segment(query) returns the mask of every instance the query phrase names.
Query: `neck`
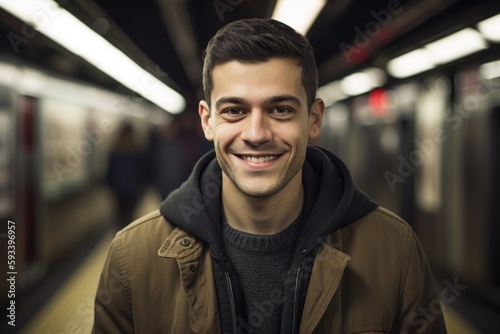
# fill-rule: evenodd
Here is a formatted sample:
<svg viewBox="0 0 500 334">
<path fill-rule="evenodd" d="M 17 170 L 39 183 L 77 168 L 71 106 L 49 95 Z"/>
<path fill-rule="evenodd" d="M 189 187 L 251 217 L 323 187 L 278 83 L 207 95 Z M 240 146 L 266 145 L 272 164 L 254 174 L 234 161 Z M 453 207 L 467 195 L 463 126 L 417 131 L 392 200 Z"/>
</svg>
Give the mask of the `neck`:
<svg viewBox="0 0 500 334">
<path fill-rule="evenodd" d="M 225 174 L 223 174 L 223 182 L 222 201 L 224 213 L 228 223 L 233 228 L 248 233 L 264 235 L 275 234 L 283 230 L 296 220 L 302 211 L 304 196 L 304 191 L 302 183 L 302 173 L 298 172 L 286 186 L 277 193 L 268 197 L 249 197 L 238 190 Z"/>
</svg>

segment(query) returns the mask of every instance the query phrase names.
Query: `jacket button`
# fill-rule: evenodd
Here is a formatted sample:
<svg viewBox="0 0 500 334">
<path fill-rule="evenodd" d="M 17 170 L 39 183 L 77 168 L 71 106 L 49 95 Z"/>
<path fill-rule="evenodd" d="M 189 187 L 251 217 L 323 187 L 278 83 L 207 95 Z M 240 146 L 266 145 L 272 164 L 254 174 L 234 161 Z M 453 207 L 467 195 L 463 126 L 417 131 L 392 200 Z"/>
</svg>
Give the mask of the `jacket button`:
<svg viewBox="0 0 500 334">
<path fill-rule="evenodd" d="M 193 264 L 190 265 L 190 270 L 191 272 L 195 272 L 196 270 L 196 266 Z"/>
<path fill-rule="evenodd" d="M 182 239 L 180 243 L 181 243 L 182 246 L 189 246 L 190 244 L 190 240 L 188 239 Z"/>
</svg>

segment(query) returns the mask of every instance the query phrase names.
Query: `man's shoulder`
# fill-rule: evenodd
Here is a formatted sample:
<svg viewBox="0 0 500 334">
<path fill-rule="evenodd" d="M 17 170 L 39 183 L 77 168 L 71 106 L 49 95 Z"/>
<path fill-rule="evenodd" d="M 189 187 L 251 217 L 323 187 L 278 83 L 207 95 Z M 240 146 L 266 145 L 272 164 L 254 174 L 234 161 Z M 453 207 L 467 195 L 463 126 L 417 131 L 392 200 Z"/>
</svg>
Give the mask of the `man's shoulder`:
<svg viewBox="0 0 500 334">
<path fill-rule="evenodd" d="M 393 212 L 383 207 L 379 206 L 369 213 L 352 224 L 347 227 L 350 228 L 357 229 L 366 230 L 364 229 L 372 230 L 376 230 L 380 233 L 407 233 L 411 230 L 411 226 L 403 219 Z"/>
<path fill-rule="evenodd" d="M 155 210 L 137 219 L 116 233 L 116 238 L 124 241 L 128 240 L 134 242 L 139 242 L 148 241 L 159 238 L 161 240 L 165 240 L 172 232 L 175 228 L 175 226 L 165 219 L 165 217 L 161 214 L 159 210 Z"/>
<path fill-rule="evenodd" d="M 379 248 L 382 243 L 391 249 L 397 248 L 398 249 L 406 248 L 407 243 L 411 240 L 415 239 L 415 235 L 410 225 L 400 217 L 394 213 L 382 207 L 378 207 L 355 222 L 341 229 L 342 239 L 346 242 L 357 245 L 364 245 L 363 247 L 373 246 Z"/>
<path fill-rule="evenodd" d="M 408 260 L 413 251 L 418 247 L 418 240 L 410 225 L 394 213 L 384 208 L 379 207 L 357 221 L 341 229 L 336 236 L 336 240 L 342 251 L 350 256 L 349 268 L 361 275 L 365 275 L 368 277 L 379 270 L 388 274 L 385 277 L 391 277 L 394 279 L 401 276 L 397 273 L 407 268 Z"/>
</svg>

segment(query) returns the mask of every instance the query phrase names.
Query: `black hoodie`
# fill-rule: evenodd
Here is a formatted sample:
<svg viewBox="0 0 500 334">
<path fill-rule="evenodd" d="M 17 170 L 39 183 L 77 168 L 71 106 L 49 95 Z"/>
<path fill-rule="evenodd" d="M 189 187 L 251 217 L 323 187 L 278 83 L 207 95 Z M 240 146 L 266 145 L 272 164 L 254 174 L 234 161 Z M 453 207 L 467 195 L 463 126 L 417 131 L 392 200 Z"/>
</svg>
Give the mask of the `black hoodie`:
<svg viewBox="0 0 500 334">
<path fill-rule="evenodd" d="M 312 146 L 307 149 L 306 159 L 302 170 L 305 193 L 305 200 L 291 268 L 285 281 L 285 299 L 283 310 L 281 333 L 297 333 L 308 286 L 312 261 L 318 248 L 326 236 L 336 229 L 347 226 L 371 212 L 378 206 L 356 187 L 345 164 L 334 154 L 322 148 Z M 217 288 L 223 333 L 236 333 L 251 332 L 243 319 L 247 319 L 245 315 L 243 293 L 236 274 L 226 257 L 222 239 L 222 214 L 221 195 L 222 173 L 213 151 L 200 158 L 190 177 L 176 190 L 169 195 L 161 205 L 160 211 L 167 220 L 204 241 L 209 247 L 212 255 L 215 279 Z"/>
</svg>

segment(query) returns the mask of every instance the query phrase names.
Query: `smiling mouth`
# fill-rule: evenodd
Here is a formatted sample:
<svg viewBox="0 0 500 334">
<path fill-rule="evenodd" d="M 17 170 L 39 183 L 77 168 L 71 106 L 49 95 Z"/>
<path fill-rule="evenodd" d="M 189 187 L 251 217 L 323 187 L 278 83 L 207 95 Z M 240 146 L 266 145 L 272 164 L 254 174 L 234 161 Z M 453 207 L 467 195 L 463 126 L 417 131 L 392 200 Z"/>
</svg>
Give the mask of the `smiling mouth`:
<svg viewBox="0 0 500 334">
<path fill-rule="evenodd" d="M 248 156 L 240 155 L 239 157 L 244 160 L 249 162 L 256 163 L 261 163 L 271 161 L 276 159 L 280 156 L 278 155 L 260 156 L 259 157 L 253 156 Z"/>
</svg>

